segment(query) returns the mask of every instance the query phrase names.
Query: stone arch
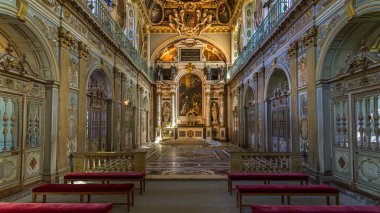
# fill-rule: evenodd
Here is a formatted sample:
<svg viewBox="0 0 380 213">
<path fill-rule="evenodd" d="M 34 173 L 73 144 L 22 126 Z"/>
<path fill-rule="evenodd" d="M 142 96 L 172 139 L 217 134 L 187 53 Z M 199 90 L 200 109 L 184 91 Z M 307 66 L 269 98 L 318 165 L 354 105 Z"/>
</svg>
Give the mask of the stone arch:
<svg viewBox="0 0 380 213">
<path fill-rule="evenodd" d="M 268 77 L 266 79 L 264 93 L 264 100 L 266 100 L 271 97 L 268 97 L 270 85 L 273 85 L 271 81 L 273 81 L 273 79 L 276 79 L 276 75 L 281 73 L 284 75 L 285 75 L 287 82 L 287 86 L 290 93 L 291 84 L 289 72 L 287 68 L 283 65 L 282 64 L 278 64 L 274 67 L 273 67 L 269 73 Z"/>
<path fill-rule="evenodd" d="M 288 76 L 284 70 L 278 68 L 274 68 L 271 73 L 266 84 L 267 86 L 265 94 L 266 98 L 267 130 L 267 144 L 268 150 L 275 152 L 288 152 L 292 150 L 290 127 L 291 123 L 290 122 L 290 102 L 289 91 L 290 85 Z"/>
<path fill-rule="evenodd" d="M 87 115 L 88 133 L 86 145 L 86 150 L 91 152 L 106 151 L 112 151 L 112 109 L 111 105 L 112 95 L 112 87 L 109 82 L 110 82 L 105 72 L 101 69 L 96 69 L 89 73 L 87 84 L 87 109 L 88 117 Z"/>
<path fill-rule="evenodd" d="M 152 52 L 150 60 L 153 64 L 155 60 L 160 53 L 163 49 L 171 44 L 184 40 L 188 39 L 189 38 L 185 35 L 181 35 L 183 36 L 176 36 L 172 38 L 168 39 L 164 42 L 156 47 L 154 51 Z M 218 43 L 216 41 L 205 36 L 193 36 L 192 38 L 196 40 L 206 41 L 207 42 L 211 44 L 220 50 L 224 55 L 228 64 L 230 61 L 230 56 L 224 47 Z"/>
<path fill-rule="evenodd" d="M 341 66 L 346 57 L 346 53 L 348 53 L 347 46 L 343 45 L 354 38 L 353 36 L 360 37 L 368 37 L 363 35 L 372 34 L 372 29 L 379 28 L 378 25 L 376 28 L 376 19 L 372 21 L 373 27 L 368 27 L 372 23 L 365 23 L 371 21 L 371 16 L 375 17 L 379 15 L 380 7 L 380 2 L 366 2 L 356 9 L 356 16 L 352 19 L 348 18 L 345 12 L 343 15 L 338 15 L 330 20 L 329 25 L 333 25 L 332 30 L 324 39 L 317 41 L 323 44 L 319 48 L 319 54 L 318 60 L 316 66 L 316 81 L 332 78 L 331 77 L 329 66 L 333 65 L 335 61 L 338 61 Z M 356 47 L 357 48 L 360 44 L 360 40 L 355 44 L 351 44 L 350 47 L 352 48 Z M 335 60 L 327 60 L 329 56 L 333 55 L 335 56 Z M 350 33 L 355 31 L 359 31 L 357 35 L 350 35 L 349 31 Z M 364 30 L 357 30 L 361 28 Z M 366 24 L 366 26 L 361 25 Z"/>
<path fill-rule="evenodd" d="M 48 41 L 45 35 L 37 26 L 29 15 L 26 16 L 26 22 L 19 22 L 14 16 L 15 13 L 0 8 L 0 18 L 2 22 L 0 29 L 0 35 L 6 38 L 7 42 L 11 44 L 17 56 L 20 57 L 25 54 L 30 70 L 36 78 L 40 78 L 44 80 L 54 80 L 59 81 L 59 71 L 56 59 L 54 58 L 55 54 L 54 48 L 58 48 L 58 43 L 54 41 Z"/>
</svg>

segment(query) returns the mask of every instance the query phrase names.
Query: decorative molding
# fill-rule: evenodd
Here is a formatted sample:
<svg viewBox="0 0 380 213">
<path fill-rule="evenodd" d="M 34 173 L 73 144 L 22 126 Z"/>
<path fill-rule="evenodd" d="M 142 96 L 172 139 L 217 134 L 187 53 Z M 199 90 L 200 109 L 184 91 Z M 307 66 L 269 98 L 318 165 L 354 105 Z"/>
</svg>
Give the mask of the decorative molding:
<svg viewBox="0 0 380 213">
<path fill-rule="evenodd" d="M 68 49 L 73 45 L 75 40 L 73 35 L 72 35 L 70 31 L 67 30 L 62 27 L 59 27 L 58 30 L 58 36 L 61 46 L 62 46 Z"/>
</svg>

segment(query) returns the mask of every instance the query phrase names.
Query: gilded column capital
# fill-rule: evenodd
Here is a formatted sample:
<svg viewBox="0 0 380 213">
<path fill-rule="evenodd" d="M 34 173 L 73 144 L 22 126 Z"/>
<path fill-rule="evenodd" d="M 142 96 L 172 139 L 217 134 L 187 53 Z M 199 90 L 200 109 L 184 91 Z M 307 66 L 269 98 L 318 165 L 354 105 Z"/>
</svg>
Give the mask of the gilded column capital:
<svg viewBox="0 0 380 213">
<path fill-rule="evenodd" d="M 315 25 L 308 30 L 306 32 L 301 38 L 301 40 L 302 44 L 306 47 L 309 47 L 316 44 L 317 37 L 318 31 L 318 29 Z"/>
<path fill-rule="evenodd" d="M 87 46 L 84 42 L 80 41 L 78 43 L 78 49 L 79 57 L 82 58 L 87 59 L 89 54 L 89 51 Z"/>
<path fill-rule="evenodd" d="M 61 46 L 66 48 L 69 49 L 71 47 L 75 40 L 73 35 L 67 30 L 62 27 L 59 27 L 58 30 L 58 36 Z"/>
<path fill-rule="evenodd" d="M 297 40 L 293 42 L 292 42 L 287 50 L 287 53 L 289 57 L 292 57 L 297 55 L 298 47 L 298 40 Z"/>
</svg>

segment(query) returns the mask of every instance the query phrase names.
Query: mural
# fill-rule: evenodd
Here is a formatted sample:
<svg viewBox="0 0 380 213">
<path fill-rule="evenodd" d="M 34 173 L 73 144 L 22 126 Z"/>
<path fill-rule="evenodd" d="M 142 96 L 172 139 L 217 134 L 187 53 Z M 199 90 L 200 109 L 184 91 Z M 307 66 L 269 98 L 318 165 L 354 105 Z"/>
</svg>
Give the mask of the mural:
<svg viewBox="0 0 380 213">
<path fill-rule="evenodd" d="M 179 115 L 182 116 L 187 116 L 191 114 L 197 116 L 201 116 L 202 114 L 202 83 L 199 77 L 194 74 L 189 73 L 182 77 L 182 78 L 179 83 Z"/>
<path fill-rule="evenodd" d="M 163 9 L 160 5 L 156 3 L 157 4 L 154 4 L 150 12 L 150 14 L 151 20 L 153 24 L 158 24 L 162 21 L 163 17 Z"/>
<path fill-rule="evenodd" d="M 230 12 L 228 6 L 225 4 L 221 4 L 218 9 L 218 19 L 220 23 L 227 24 L 230 20 Z"/>
</svg>

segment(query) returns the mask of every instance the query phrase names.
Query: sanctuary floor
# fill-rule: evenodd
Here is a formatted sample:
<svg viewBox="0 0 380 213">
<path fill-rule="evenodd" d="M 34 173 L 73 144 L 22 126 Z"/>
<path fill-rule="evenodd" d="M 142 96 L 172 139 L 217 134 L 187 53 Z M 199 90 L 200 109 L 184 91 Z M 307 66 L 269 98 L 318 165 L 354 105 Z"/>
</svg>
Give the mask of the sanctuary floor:
<svg viewBox="0 0 380 213">
<path fill-rule="evenodd" d="M 228 152 L 233 151 L 244 151 L 244 150 L 232 144 L 215 141 L 193 140 L 177 140 L 173 141 L 167 141 L 160 144 L 156 144 L 152 147 L 148 149 L 147 166 L 147 170 L 148 178 L 169 179 L 179 179 L 198 178 L 202 179 L 213 178 L 211 179 L 220 178 L 224 178 L 229 168 L 229 161 Z"/>
</svg>

